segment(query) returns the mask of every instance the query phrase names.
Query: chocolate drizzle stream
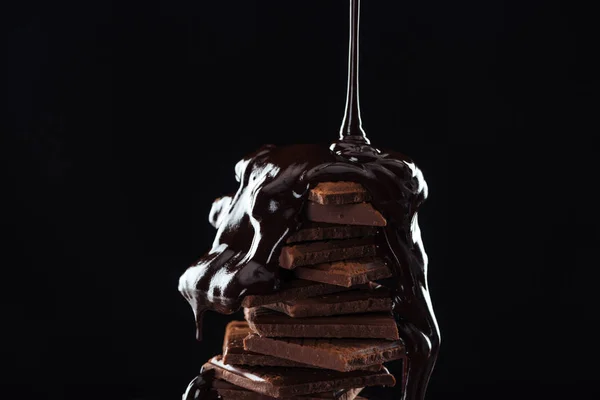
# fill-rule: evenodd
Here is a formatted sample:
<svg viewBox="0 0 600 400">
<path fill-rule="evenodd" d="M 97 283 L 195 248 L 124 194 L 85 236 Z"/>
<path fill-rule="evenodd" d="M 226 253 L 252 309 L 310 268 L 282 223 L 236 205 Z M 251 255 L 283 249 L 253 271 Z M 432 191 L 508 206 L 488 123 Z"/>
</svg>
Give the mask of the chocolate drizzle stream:
<svg viewBox="0 0 600 400">
<path fill-rule="evenodd" d="M 282 147 L 267 145 L 237 163 L 235 170 L 240 187 L 235 195 L 219 198 L 213 204 L 210 214 L 210 221 L 218 230 L 210 251 L 184 272 L 180 279 L 179 290 L 192 306 L 196 316 L 198 339 L 202 338 L 202 314 L 208 309 L 229 315 L 238 310 L 245 295 L 275 292 L 280 286 L 278 274 L 278 256 L 287 236 L 299 227 L 300 216 L 310 188 L 323 181 L 351 181 L 360 183 L 371 193 L 373 206 L 384 215 L 388 222 L 384 230 L 391 265 L 395 275 L 388 284 L 393 292 L 394 313 L 407 350 L 407 361 L 403 382 L 403 400 L 422 400 L 437 357 L 440 341 L 440 334 L 431 303 L 427 281 L 427 257 L 422 244 L 418 220 L 418 210 L 427 196 L 427 186 L 421 172 L 409 158 L 397 152 L 380 150 L 372 146 L 362 130 L 358 100 L 358 44 L 359 0 L 350 0 L 350 48 L 348 98 L 339 140 L 327 147 L 323 145 L 297 145 Z M 211 382 L 205 377 L 195 395 L 184 399 L 209 399 L 202 395 Z"/>
<path fill-rule="evenodd" d="M 340 131 L 340 140 L 353 141 L 365 143 L 369 143 L 365 133 L 362 127 L 362 120 L 360 112 L 359 95 L 359 44 L 360 0 L 350 0 L 349 49 L 347 95 L 345 111 Z"/>
</svg>

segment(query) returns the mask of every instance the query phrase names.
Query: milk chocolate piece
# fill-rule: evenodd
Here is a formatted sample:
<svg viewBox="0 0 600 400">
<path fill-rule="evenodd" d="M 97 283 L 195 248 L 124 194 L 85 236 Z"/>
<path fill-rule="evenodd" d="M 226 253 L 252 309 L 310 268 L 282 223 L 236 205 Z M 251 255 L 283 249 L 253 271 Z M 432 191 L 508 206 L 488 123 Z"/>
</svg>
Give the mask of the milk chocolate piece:
<svg viewBox="0 0 600 400">
<path fill-rule="evenodd" d="M 251 331 L 246 321 L 232 321 L 227 325 L 223 345 L 223 362 L 227 364 L 236 365 L 251 365 L 289 367 L 301 367 L 310 368 L 310 365 L 303 364 L 281 358 L 273 357 L 269 355 L 255 353 L 251 351 L 245 350 L 243 340 Z"/>
<path fill-rule="evenodd" d="M 344 291 L 348 289 L 339 286 L 313 282 L 307 280 L 297 279 L 291 281 L 283 282 L 280 290 L 270 294 L 260 295 L 247 295 L 242 302 L 242 306 L 246 308 L 259 306 L 288 300 L 299 299 Z"/>
<path fill-rule="evenodd" d="M 357 371 L 343 372 L 302 368 L 258 367 L 245 367 L 233 366 L 223 363 L 220 356 L 215 356 L 203 366 L 203 371 L 214 371 L 215 378 L 224 380 L 242 388 L 279 399 L 289 397 L 336 391 L 338 390 L 380 385 L 395 386 L 395 379 L 385 368 L 380 372 L 364 371 Z"/>
<path fill-rule="evenodd" d="M 284 246 L 281 251 L 279 259 L 279 265 L 284 268 L 289 269 L 293 269 L 299 266 L 310 265 L 354 258 L 374 256 L 377 250 L 374 238 L 364 238 L 362 239 L 335 240 L 320 242 L 315 242 Z"/>
<path fill-rule="evenodd" d="M 339 293 L 320 296 L 297 300 L 292 300 L 265 305 L 264 307 L 284 313 L 293 318 L 300 318 L 320 316 L 326 316 L 372 312 L 392 311 L 392 300 L 390 291 L 385 288 L 374 290 L 355 290 Z"/>
<path fill-rule="evenodd" d="M 302 363 L 309 363 L 318 367 L 344 372 L 364 369 L 368 367 L 403 358 L 405 353 L 403 344 L 400 340 L 392 341 L 377 339 L 308 339 L 304 338 L 296 339 L 284 338 L 276 339 L 250 334 L 244 341 L 244 347 L 251 351 Z"/>
<path fill-rule="evenodd" d="M 324 317 L 292 318 L 284 314 L 262 307 L 248 308 L 243 311 L 252 331 L 266 337 L 286 337 L 295 338 L 299 337 L 310 338 L 376 338 L 394 340 L 399 339 L 397 326 L 393 317 L 390 313 L 377 313 L 359 314 Z"/>
<path fill-rule="evenodd" d="M 316 222 L 321 222 L 335 224 L 361 225 L 376 226 L 386 226 L 387 222 L 380 212 L 376 210 L 370 203 L 362 203 L 338 205 L 324 205 L 313 202 L 307 202 L 306 213 L 308 220 Z"/>
<path fill-rule="evenodd" d="M 349 225 L 305 222 L 299 230 L 289 236 L 286 241 L 288 243 L 323 240 L 338 239 L 343 239 L 372 236 L 376 234 L 378 228 L 373 226 Z"/>
<path fill-rule="evenodd" d="M 222 380 L 214 380 L 211 388 L 216 394 L 220 395 L 223 400 L 276 400 L 275 398 L 251 391 Z M 363 388 L 357 388 L 355 389 L 350 389 L 333 392 L 317 393 L 311 394 L 304 396 L 290 397 L 283 400 L 361 400 L 362 398 L 357 396 Z"/>
<path fill-rule="evenodd" d="M 338 182 L 324 182 L 320 183 L 309 192 L 309 200 L 321 204 L 343 204 L 358 203 L 368 201 L 372 198 L 363 186 L 354 182 L 340 181 Z"/>
<path fill-rule="evenodd" d="M 365 284 L 371 281 L 388 278 L 392 276 L 392 272 L 384 259 L 367 257 L 365 258 L 327 263 L 315 265 L 298 267 L 294 269 L 294 273 L 297 278 L 340 286 L 349 287 L 361 284 Z"/>
</svg>

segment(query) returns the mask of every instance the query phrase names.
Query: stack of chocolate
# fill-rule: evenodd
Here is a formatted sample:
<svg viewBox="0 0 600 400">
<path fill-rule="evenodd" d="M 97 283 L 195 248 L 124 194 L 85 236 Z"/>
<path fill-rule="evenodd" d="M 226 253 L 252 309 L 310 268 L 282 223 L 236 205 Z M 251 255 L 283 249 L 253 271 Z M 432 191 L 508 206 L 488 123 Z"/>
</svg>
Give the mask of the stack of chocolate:
<svg viewBox="0 0 600 400">
<path fill-rule="evenodd" d="M 369 202 L 370 196 L 362 186 L 349 182 L 325 182 L 312 189 L 305 210 L 305 220 L 299 230 L 289 236 L 279 258 L 282 276 L 289 276 L 279 291 L 271 294 L 247 296 L 243 303 L 246 321 L 234 321 L 227 326 L 222 355 L 213 358 L 203 366 L 204 373 L 211 373 L 215 379 L 212 390 L 224 399 L 336 399 L 347 400 L 356 399 L 362 388 L 369 386 L 394 386 L 396 381 L 382 363 L 404 358 L 404 348 L 391 312 L 392 300 L 389 290 L 372 282 L 392 276 L 378 245 L 379 230 L 387 221 Z"/>
</svg>

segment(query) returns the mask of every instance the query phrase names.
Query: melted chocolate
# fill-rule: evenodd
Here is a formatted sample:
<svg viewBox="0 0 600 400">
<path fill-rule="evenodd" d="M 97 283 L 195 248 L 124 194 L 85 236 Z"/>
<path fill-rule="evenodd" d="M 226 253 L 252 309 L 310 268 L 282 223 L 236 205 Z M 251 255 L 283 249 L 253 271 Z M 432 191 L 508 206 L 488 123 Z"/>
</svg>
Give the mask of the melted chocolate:
<svg viewBox="0 0 600 400">
<path fill-rule="evenodd" d="M 360 0 L 350 0 L 350 21 L 349 44 L 348 79 L 347 94 L 345 111 L 340 132 L 340 139 L 346 138 L 346 140 L 360 142 L 369 142 L 363 129 L 359 102 L 359 68 L 359 31 L 360 9 Z"/>
<path fill-rule="evenodd" d="M 213 373 L 200 372 L 202 373 L 192 380 L 189 384 L 185 392 L 182 397 L 182 400 L 216 400 L 221 399 L 217 392 L 212 390 L 212 383 L 214 379 Z"/>
<path fill-rule="evenodd" d="M 384 231 L 391 266 L 395 274 L 391 284 L 394 308 L 399 330 L 407 350 L 407 362 L 403 379 L 403 400 L 422 400 L 437 357 L 440 341 L 439 329 L 433 312 L 427 284 L 427 257 L 422 244 L 417 214 L 419 208 L 427 196 L 427 186 L 421 172 L 409 158 L 397 152 L 379 150 L 371 145 L 362 130 L 358 100 L 358 44 L 359 0 L 351 0 L 348 97 L 339 140 L 327 147 L 323 145 L 297 145 L 282 147 L 267 145 L 237 163 L 235 170 L 240 186 L 236 194 L 218 199 L 213 205 L 209 218 L 218 230 L 211 250 L 183 273 L 180 279 L 179 290 L 190 303 L 196 315 L 198 340 L 202 331 L 202 314 L 208 309 L 227 314 L 238 311 L 245 296 L 276 291 L 280 286 L 278 260 L 280 250 L 287 237 L 299 227 L 300 214 L 310 189 L 321 181 L 351 181 L 361 183 L 372 195 L 372 203 L 389 222 Z M 198 389 L 197 394 L 184 400 L 206 398 L 201 396 L 203 389 Z M 205 384 L 195 387 L 206 388 Z"/>
</svg>

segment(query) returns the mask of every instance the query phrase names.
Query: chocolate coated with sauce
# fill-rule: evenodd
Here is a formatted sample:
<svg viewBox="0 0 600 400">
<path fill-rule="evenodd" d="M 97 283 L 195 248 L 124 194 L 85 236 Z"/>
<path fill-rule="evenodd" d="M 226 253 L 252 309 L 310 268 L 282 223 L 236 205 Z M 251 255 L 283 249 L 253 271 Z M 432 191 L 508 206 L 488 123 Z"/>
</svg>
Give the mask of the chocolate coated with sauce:
<svg viewBox="0 0 600 400">
<path fill-rule="evenodd" d="M 399 153 L 378 149 L 370 144 L 362 128 L 358 95 L 358 48 L 360 0 L 350 0 L 350 30 L 348 88 L 346 106 L 339 140 L 328 147 L 324 145 L 301 145 L 282 147 L 265 146 L 253 154 L 241 160 L 235 168 L 240 187 L 235 196 L 222 198 L 212 206 L 210 221 L 218 228 L 212 250 L 184 272 L 180 279 L 179 290 L 190 303 L 196 315 L 198 336 L 201 336 L 203 311 L 209 309 L 228 314 L 237 311 L 246 295 L 262 295 L 280 288 L 276 261 L 282 246 L 288 236 L 298 228 L 300 213 L 307 200 L 309 189 L 323 182 L 354 182 L 363 186 L 370 195 L 373 206 L 388 221 L 383 230 L 385 242 L 391 261 L 389 265 L 395 277 L 391 286 L 396 320 L 400 334 L 406 346 L 407 365 L 403 388 L 403 400 L 422 400 L 439 351 L 440 334 L 431 303 L 427 281 L 427 258 L 422 244 L 417 214 L 419 208 L 427 196 L 427 186 L 421 172 L 409 158 Z M 198 393 L 202 393 L 207 384 L 201 384 Z"/>
<path fill-rule="evenodd" d="M 195 309 L 200 331 L 202 311 L 210 309 L 225 313 L 231 313 L 239 309 L 244 296 L 268 293 L 277 290 L 280 285 L 277 273 L 278 255 L 288 234 L 297 228 L 299 215 L 312 182 L 339 180 L 359 181 L 372 195 L 372 202 L 389 222 L 383 229 L 385 243 L 391 255 L 389 266 L 396 277 L 396 282 L 392 290 L 396 310 L 401 302 L 403 314 L 397 316 L 402 338 L 407 342 L 409 399 L 422 399 L 437 353 L 439 333 L 431 306 L 426 279 L 427 260 L 423 249 L 417 219 L 417 212 L 427 194 L 427 187 L 420 171 L 410 160 L 401 154 L 380 151 L 368 145 L 349 144 L 339 141 L 332 151 L 321 145 L 300 145 L 278 148 L 267 146 L 239 163 L 236 168 L 241 183 L 240 188 L 227 210 L 227 218 L 222 218 L 212 250 L 182 275 L 179 289 Z"/>
<path fill-rule="evenodd" d="M 283 147 L 264 146 L 261 150 L 239 162 L 236 167 L 240 188 L 225 210 L 220 210 L 228 217 L 217 216 L 220 222 L 212 250 L 182 274 L 179 289 L 199 315 L 207 308 L 224 313 L 232 313 L 238 309 L 244 296 L 273 292 L 279 287 L 277 260 L 284 240 L 299 224 L 298 217 L 311 183 L 339 179 L 360 181 L 372 194 L 374 205 L 394 223 L 383 228 L 385 240 L 397 259 L 406 258 L 407 263 L 397 262 L 396 271 L 416 263 L 422 270 L 424 262 L 417 228 L 416 211 L 426 196 L 427 188 L 420 172 L 409 159 L 397 153 L 382 152 L 368 145 L 344 145 L 335 152 L 322 145 L 296 145 Z"/>
</svg>

